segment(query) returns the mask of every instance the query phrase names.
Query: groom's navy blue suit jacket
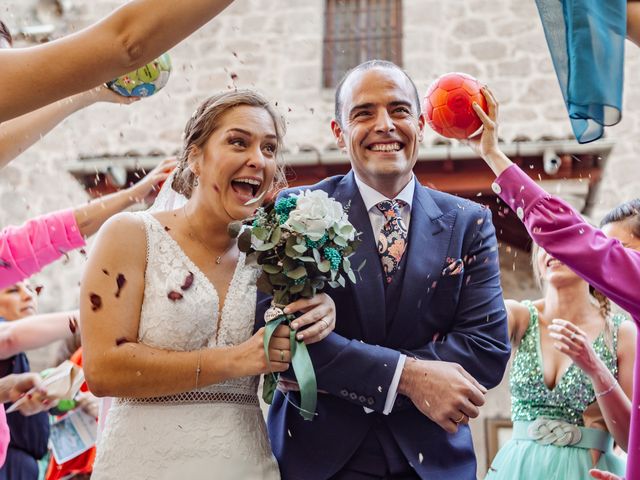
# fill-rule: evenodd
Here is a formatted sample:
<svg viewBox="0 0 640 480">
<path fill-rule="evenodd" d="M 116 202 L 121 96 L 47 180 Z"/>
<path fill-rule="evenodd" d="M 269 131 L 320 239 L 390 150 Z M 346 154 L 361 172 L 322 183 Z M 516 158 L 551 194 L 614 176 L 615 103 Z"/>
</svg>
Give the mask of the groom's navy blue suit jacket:
<svg viewBox="0 0 640 480">
<path fill-rule="evenodd" d="M 337 313 L 335 332 L 309 348 L 317 376 L 318 388 L 327 392 L 319 395 L 316 418 L 306 422 L 278 390 L 268 417 L 270 441 L 284 480 L 325 480 L 341 469 L 376 426 L 383 424 L 421 478 L 467 480 L 476 479 L 476 461 L 469 428 L 462 425 L 456 434 L 449 434 L 417 410 L 407 397 L 399 395 L 390 415 L 382 414 L 400 353 L 417 358 L 458 363 L 487 388 L 492 388 L 501 381 L 510 353 L 505 309 L 500 285 L 497 243 L 489 209 L 472 202 L 416 184 L 410 219 L 408 245 L 396 296 L 391 298 L 383 283 L 382 270 L 370 221 L 352 173 L 329 178 L 309 188 L 323 190 L 349 208 L 349 219 L 361 235 L 362 243 L 350 261 L 355 269 L 366 260 L 356 284 L 326 291 L 335 301 Z M 443 276 L 443 270 L 458 259 L 464 260 L 463 272 Z M 257 318 L 261 320 L 270 300 L 263 296 L 259 298 Z M 299 406 L 299 394 L 290 391 L 291 400 Z M 287 196 L 297 190 L 288 190 L 281 195 Z M 363 407 L 373 409 L 367 414 Z"/>
</svg>

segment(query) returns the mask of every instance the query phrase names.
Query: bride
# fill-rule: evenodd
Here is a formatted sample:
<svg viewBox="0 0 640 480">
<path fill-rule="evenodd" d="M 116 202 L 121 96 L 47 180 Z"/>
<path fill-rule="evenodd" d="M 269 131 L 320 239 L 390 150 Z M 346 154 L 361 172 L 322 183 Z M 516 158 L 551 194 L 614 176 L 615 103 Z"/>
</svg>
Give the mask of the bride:
<svg viewBox="0 0 640 480">
<path fill-rule="evenodd" d="M 150 212 L 119 214 L 103 226 L 92 250 L 82 283 L 81 298 L 82 336 L 85 374 L 91 391 L 97 395 L 115 397 L 99 445 L 92 479 L 133 478 L 137 479 L 216 478 L 241 479 L 279 479 L 278 467 L 272 454 L 256 393 L 260 373 L 287 371 L 290 362 L 289 327 L 280 327 L 270 343 L 268 364 L 263 347 L 263 328 L 253 335 L 258 269 L 245 264 L 245 258 L 227 232 L 229 222 L 250 216 L 262 197 L 272 186 L 278 170 L 277 159 L 284 129 L 280 118 L 265 99 L 250 90 L 217 94 L 202 103 L 186 126 L 183 154 L 170 186 L 186 198 L 177 210 L 167 204 Z M 303 303 L 299 324 L 308 326 L 302 333 L 307 344 L 323 339 L 335 325 L 334 303 L 323 293 Z M 159 196 L 166 199 L 169 181 Z"/>
</svg>

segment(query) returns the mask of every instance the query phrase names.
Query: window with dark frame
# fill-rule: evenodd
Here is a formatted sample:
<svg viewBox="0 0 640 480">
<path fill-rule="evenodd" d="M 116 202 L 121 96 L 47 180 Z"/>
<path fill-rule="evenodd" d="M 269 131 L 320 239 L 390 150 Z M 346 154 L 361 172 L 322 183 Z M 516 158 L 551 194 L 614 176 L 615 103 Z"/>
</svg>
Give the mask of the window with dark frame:
<svg viewBox="0 0 640 480">
<path fill-rule="evenodd" d="M 367 60 L 376 59 L 388 60 L 402 66 L 402 0 L 325 0 L 325 27 L 323 61 L 323 85 L 326 89 L 335 87 L 346 71 Z"/>
</svg>

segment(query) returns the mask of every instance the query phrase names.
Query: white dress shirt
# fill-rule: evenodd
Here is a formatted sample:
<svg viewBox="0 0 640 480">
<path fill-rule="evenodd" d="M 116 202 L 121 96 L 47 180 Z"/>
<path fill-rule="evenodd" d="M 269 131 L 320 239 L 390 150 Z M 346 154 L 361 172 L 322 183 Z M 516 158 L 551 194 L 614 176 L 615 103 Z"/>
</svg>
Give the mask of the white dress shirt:
<svg viewBox="0 0 640 480">
<path fill-rule="evenodd" d="M 383 213 L 375 206 L 380 202 L 387 200 L 402 200 L 405 204 L 400 210 L 401 216 L 408 230 L 410 221 L 412 204 L 415 188 L 415 178 L 412 174 L 411 180 L 394 199 L 390 199 L 376 190 L 364 183 L 354 172 L 355 181 L 368 213 L 372 230 L 376 243 L 386 221 Z M 386 398 L 383 414 L 388 415 L 392 410 L 396 399 L 399 382 L 406 359 L 406 355 L 401 354 Z M 374 410 L 364 407 L 366 413 L 370 413 Z"/>
</svg>

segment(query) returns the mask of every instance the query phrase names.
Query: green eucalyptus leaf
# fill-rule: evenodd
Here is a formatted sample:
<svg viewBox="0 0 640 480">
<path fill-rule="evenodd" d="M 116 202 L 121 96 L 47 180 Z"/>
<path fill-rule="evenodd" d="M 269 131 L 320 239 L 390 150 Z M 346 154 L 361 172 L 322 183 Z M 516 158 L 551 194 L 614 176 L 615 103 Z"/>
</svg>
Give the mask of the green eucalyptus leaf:
<svg viewBox="0 0 640 480">
<path fill-rule="evenodd" d="M 289 298 L 289 293 L 288 289 L 283 289 L 281 290 L 277 290 L 273 292 L 273 301 L 275 304 L 282 305 L 286 305 L 290 303 Z"/>
<path fill-rule="evenodd" d="M 301 254 L 305 253 L 308 248 L 305 244 L 297 244 L 292 247 L 292 249 Z"/>
<path fill-rule="evenodd" d="M 245 253 L 249 252 L 251 248 L 251 237 L 252 239 L 251 229 L 247 229 L 243 230 L 241 234 L 238 237 L 238 246 L 239 250 Z"/>
<path fill-rule="evenodd" d="M 343 258 L 343 269 L 347 272 L 351 270 L 351 264 L 347 257 Z"/>
<path fill-rule="evenodd" d="M 354 231 L 355 229 L 353 225 L 346 223 L 348 224 L 344 224 L 338 228 L 338 232 L 337 233 L 341 236 L 345 238 L 349 238 Z"/>
<path fill-rule="evenodd" d="M 253 231 L 253 235 L 258 239 L 264 241 L 266 241 L 269 235 L 269 231 L 266 228 L 262 227 L 255 227 L 251 230 Z"/>
<path fill-rule="evenodd" d="M 307 298 L 311 298 L 314 294 L 314 290 L 311 286 L 310 282 L 305 282 L 304 287 L 300 294 L 302 297 Z"/>
<path fill-rule="evenodd" d="M 355 275 L 352 270 L 348 270 L 347 273 L 348 277 L 353 284 L 357 284 Z"/>
<path fill-rule="evenodd" d="M 268 243 L 266 243 L 260 246 L 255 247 L 255 250 L 258 251 L 266 251 L 272 249 L 274 246 L 274 244 L 270 242 Z"/>
<path fill-rule="evenodd" d="M 272 286 L 280 286 L 285 287 L 289 285 L 290 284 L 290 280 L 283 274 L 281 273 L 277 273 L 279 274 L 270 274 L 269 276 L 269 280 Z"/>
<path fill-rule="evenodd" d="M 303 262 L 315 262 L 315 259 L 312 257 L 306 256 L 302 256 L 297 259 Z"/>
<path fill-rule="evenodd" d="M 344 277 L 341 275 L 337 277 L 337 281 L 340 285 L 340 286 L 344 288 L 346 285 Z"/>
<path fill-rule="evenodd" d="M 273 231 L 271 235 L 270 242 L 274 244 L 278 244 L 280 242 L 282 235 L 282 230 L 278 225 Z"/>
<path fill-rule="evenodd" d="M 293 219 L 289 218 L 287 222 L 287 223 L 291 228 L 293 230 L 297 232 L 301 233 L 305 231 L 305 225 L 302 223 Z"/>
<path fill-rule="evenodd" d="M 289 290 L 291 294 L 297 294 L 302 292 L 305 286 L 305 284 L 301 284 L 297 285 L 293 285 Z"/>
<path fill-rule="evenodd" d="M 331 265 L 329 260 L 324 260 L 318 263 L 318 268 L 320 271 L 321 272 L 326 273 L 330 271 L 330 269 Z"/>
<path fill-rule="evenodd" d="M 263 273 L 258 278 L 257 282 L 256 282 L 258 290 L 263 293 L 270 295 L 273 293 L 273 286 L 267 274 Z"/>
<path fill-rule="evenodd" d="M 302 255 L 292 248 L 288 246 L 286 246 L 285 249 L 285 255 L 290 258 L 297 258 L 301 256 Z"/>
<path fill-rule="evenodd" d="M 297 261 L 293 259 L 289 258 L 285 258 L 282 263 L 283 263 L 283 269 L 286 271 L 290 271 L 296 269 L 299 265 Z"/>
<path fill-rule="evenodd" d="M 300 266 L 295 269 L 290 271 L 287 271 L 285 275 L 290 278 L 296 280 L 302 278 L 307 275 L 307 272 L 304 266 Z"/>
<path fill-rule="evenodd" d="M 282 271 L 282 267 L 272 264 L 263 264 L 262 268 L 266 273 L 271 274 L 276 274 L 281 272 Z"/>
<path fill-rule="evenodd" d="M 287 238 L 286 243 L 286 247 L 291 248 L 298 243 L 297 238 L 295 235 L 291 235 Z"/>
<path fill-rule="evenodd" d="M 317 264 L 320 264 L 322 260 L 319 252 L 317 248 L 313 248 L 313 256 Z"/>
<path fill-rule="evenodd" d="M 339 288 L 340 286 L 340 284 L 334 281 L 330 281 L 329 283 L 328 281 L 329 286 L 335 289 Z"/>
<path fill-rule="evenodd" d="M 345 247 L 348 245 L 347 240 L 340 236 L 336 236 L 333 240 L 333 242 L 337 245 L 341 247 Z"/>
</svg>

